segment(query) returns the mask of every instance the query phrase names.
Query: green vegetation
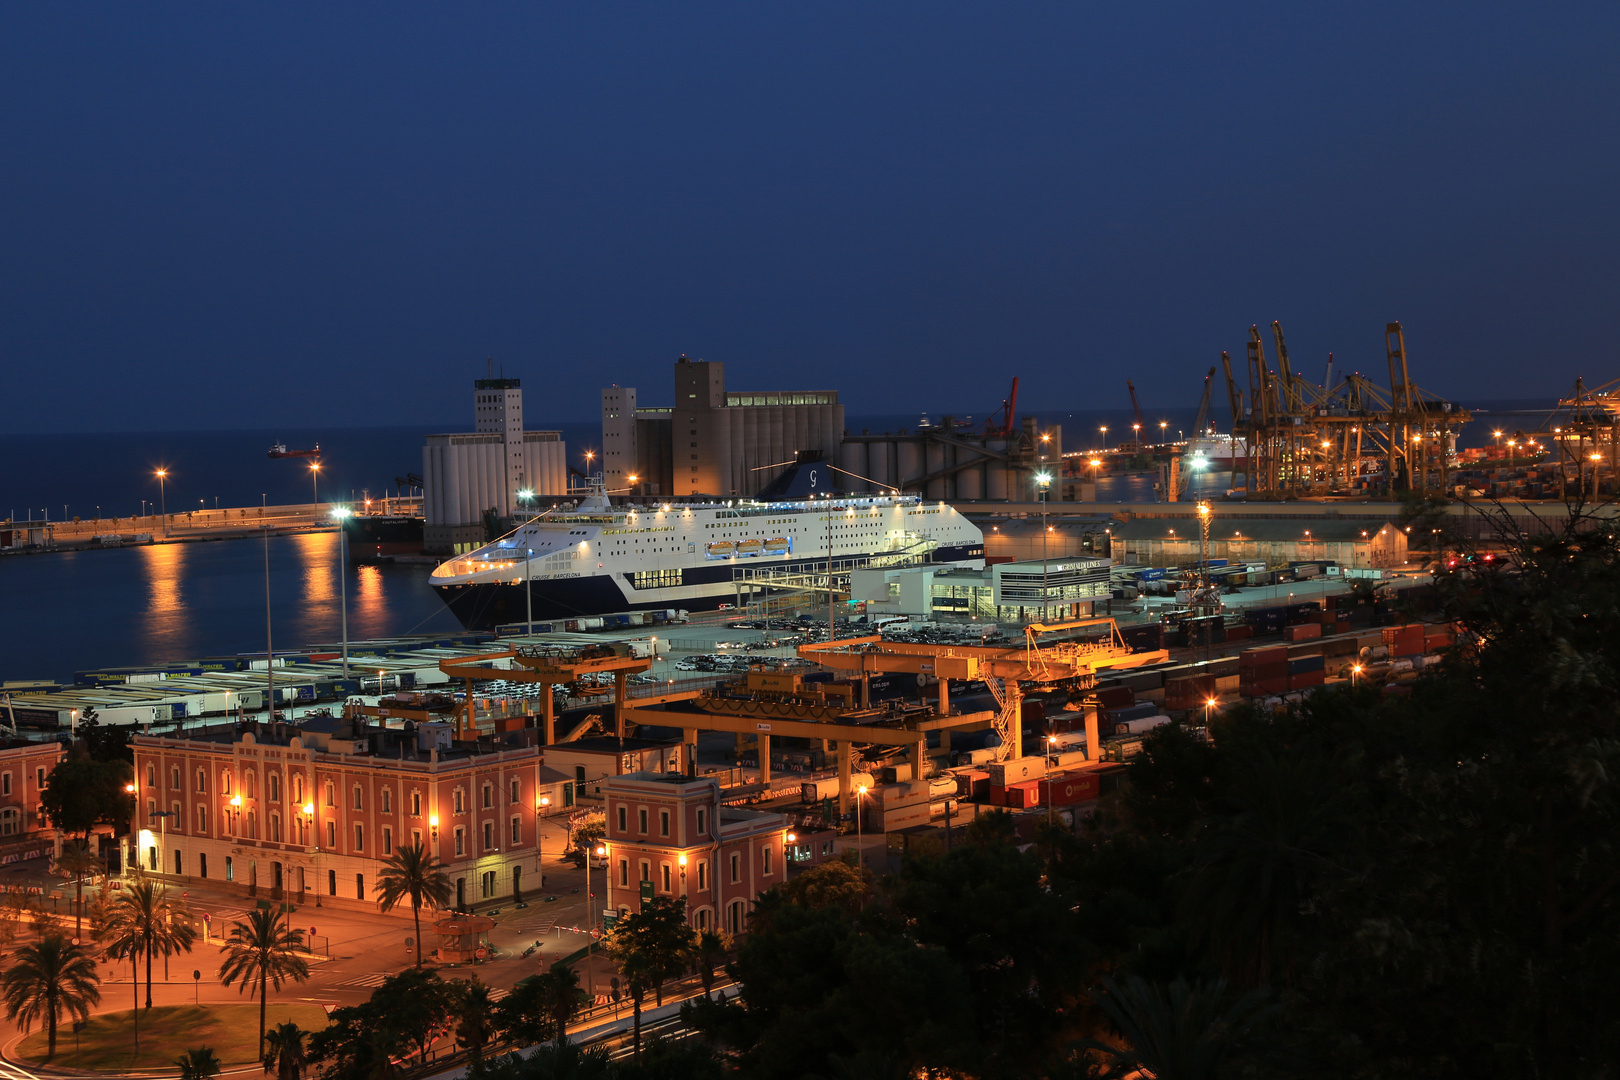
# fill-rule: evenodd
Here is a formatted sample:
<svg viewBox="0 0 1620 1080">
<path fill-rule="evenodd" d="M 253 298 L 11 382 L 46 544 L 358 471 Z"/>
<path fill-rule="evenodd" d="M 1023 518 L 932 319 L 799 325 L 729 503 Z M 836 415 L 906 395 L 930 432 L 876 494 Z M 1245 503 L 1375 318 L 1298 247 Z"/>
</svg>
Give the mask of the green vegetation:
<svg viewBox="0 0 1620 1080">
<path fill-rule="evenodd" d="M 43 1023 L 46 1039 L 46 1061 L 56 1054 L 59 1020 L 82 1021 L 100 1000 L 95 962 L 83 947 L 69 943 L 59 934 L 49 934 L 38 943 L 19 948 L 0 982 L 0 997 L 4 1002 L 7 1019 L 17 1021 L 23 1033 L 30 1031 L 35 1023 Z"/>
<path fill-rule="evenodd" d="M 65 1031 L 59 1037 L 58 1053 L 50 1064 L 58 1068 L 117 1073 L 134 1069 L 157 1070 L 173 1075 L 177 1047 L 206 1044 L 225 1067 L 256 1064 L 260 1059 L 256 1048 L 258 1009 L 250 1004 L 157 1006 L 140 1017 L 144 1044 L 137 1050 L 132 1041 L 136 1009 L 92 1016 L 77 1037 Z M 319 1005 L 274 1005 L 269 1012 L 276 1023 L 290 1022 L 313 1030 L 325 1027 L 327 1017 Z M 47 1054 L 45 1032 L 37 1032 L 21 1042 L 15 1052 L 25 1062 L 42 1062 Z"/>
<path fill-rule="evenodd" d="M 268 992 L 272 984 L 278 992 L 286 981 L 303 982 L 309 978 L 308 963 L 295 953 L 304 947 L 302 931 L 287 929 L 272 911 L 261 909 L 248 913 L 247 922 L 236 922 L 224 942 L 225 957 L 220 969 L 221 982 L 226 986 L 239 981 L 242 989 L 259 997 L 259 1039 L 262 1048 L 268 1021 Z"/>
<path fill-rule="evenodd" d="M 437 857 L 426 852 L 419 840 L 410 846 L 399 848 L 385 863 L 378 880 L 378 905 L 386 913 L 406 899 L 410 901 L 414 923 L 416 967 L 421 968 L 424 950 L 420 928 L 420 910 L 424 904 L 439 908 L 447 907 L 453 894 L 449 878 Z"/>
<path fill-rule="evenodd" d="M 87 838 L 91 830 L 99 825 L 126 825 L 134 815 L 134 796 L 124 789 L 133 777 L 132 765 L 121 758 L 101 760 L 83 756 L 69 756 L 52 769 L 41 797 L 41 804 L 51 824 L 65 832 Z"/>
</svg>

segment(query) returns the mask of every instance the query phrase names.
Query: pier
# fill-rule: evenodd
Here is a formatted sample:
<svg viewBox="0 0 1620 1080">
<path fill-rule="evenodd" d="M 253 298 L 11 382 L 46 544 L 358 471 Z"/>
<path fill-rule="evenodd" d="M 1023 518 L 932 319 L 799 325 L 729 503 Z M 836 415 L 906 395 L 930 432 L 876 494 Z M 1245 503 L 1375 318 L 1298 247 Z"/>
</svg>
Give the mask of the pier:
<svg viewBox="0 0 1620 1080">
<path fill-rule="evenodd" d="M 348 503 L 313 503 L 196 509 L 172 513 L 48 521 L 6 521 L 0 524 L 0 554 L 36 553 L 155 543 L 193 542 L 262 536 L 267 527 L 272 535 L 335 531 L 339 527 L 332 511 Z M 369 500 L 368 506 L 374 513 L 420 514 L 420 497 Z"/>
</svg>

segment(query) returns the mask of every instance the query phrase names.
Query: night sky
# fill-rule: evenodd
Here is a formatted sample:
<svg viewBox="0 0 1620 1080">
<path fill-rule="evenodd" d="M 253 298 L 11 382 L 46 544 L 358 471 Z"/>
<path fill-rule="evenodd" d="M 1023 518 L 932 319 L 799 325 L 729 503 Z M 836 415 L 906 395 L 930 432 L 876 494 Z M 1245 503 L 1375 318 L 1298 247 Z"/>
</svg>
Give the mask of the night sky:
<svg viewBox="0 0 1620 1080">
<path fill-rule="evenodd" d="M 6 5 L 0 19 L 0 424 L 12 431 L 58 432 L 468 421 L 467 384 L 490 356 L 526 383 L 531 420 L 589 420 L 607 381 L 640 386 L 644 403 L 665 404 L 675 355 L 726 361 L 734 389 L 837 388 L 853 413 L 994 409 L 1013 373 L 1044 407 L 1116 407 L 1133 377 L 1147 404 L 1195 402 L 1204 371 L 1254 323 L 1282 319 L 1295 364 L 1318 379 L 1327 353 L 1384 381 L 1383 323 L 1404 320 L 1415 381 L 1450 398 L 1553 397 L 1583 373 L 1591 384 L 1620 376 L 1616 329 L 1620 247 L 1620 9 L 1613 4 L 954 4 Z"/>
</svg>

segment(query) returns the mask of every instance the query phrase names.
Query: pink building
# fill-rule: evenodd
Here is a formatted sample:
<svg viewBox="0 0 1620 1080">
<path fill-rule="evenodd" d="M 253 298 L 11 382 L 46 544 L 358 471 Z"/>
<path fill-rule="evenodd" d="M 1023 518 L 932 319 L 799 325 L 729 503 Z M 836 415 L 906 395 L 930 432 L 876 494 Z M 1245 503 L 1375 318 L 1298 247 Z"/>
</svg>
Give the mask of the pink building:
<svg viewBox="0 0 1620 1080">
<path fill-rule="evenodd" d="M 762 892 L 786 880 L 784 849 L 786 823 L 782 815 L 720 806 L 721 788 L 715 781 L 668 773 L 638 772 L 607 778 L 600 783 L 607 820 L 607 911 L 622 914 L 640 910 L 641 900 L 655 896 L 685 897 L 690 924 L 697 929 L 716 929 L 742 934 L 753 902 Z"/>
<path fill-rule="evenodd" d="M 374 908 L 380 868 L 399 848 L 420 841 L 443 862 L 453 885 L 455 906 L 467 910 L 509 902 L 516 893 L 541 889 L 539 820 L 556 805 L 550 769 L 543 773 L 539 748 L 516 741 L 451 742 L 448 731 L 428 727 L 412 732 L 334 717 L 310 719 L 301 724 L 229 726 L 175 736 L 134 737 L 136 800 L 133 858 L 150 872 L 181 880 L 201 879 L 235 884 L 254 896 L 263 888 L 273 898 Z"/>
<path fill-rule="evenodd" d="M 54 855 L 57 832 L 49 826 L 42 811 L 42 795 L 51 772 L 64 755 L 64 747 L 56 742 L 43 743 L 20 740 L 0 740 L 0 864 Z"/>
</svg>

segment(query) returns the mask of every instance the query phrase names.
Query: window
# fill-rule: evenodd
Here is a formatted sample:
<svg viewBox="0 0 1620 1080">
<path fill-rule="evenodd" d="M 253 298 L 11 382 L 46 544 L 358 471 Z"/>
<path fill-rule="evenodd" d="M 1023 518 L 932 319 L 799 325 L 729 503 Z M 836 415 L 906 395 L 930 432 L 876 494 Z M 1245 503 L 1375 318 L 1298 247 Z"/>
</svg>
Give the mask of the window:
<svg viewBox="0 0 1620 1080">
<path fill-rule="evenodd" d="M 155 765 L 150 763 L 147 765 L 146 787 L 150 788 L 156 786 L 155 771 Z"/>
<path fill-rule="evenodd" d="M 482 808 L 488 809 L 493 807 L 493 785 L 487 783 L 482 786 Z"/>
<path fill-rule="evenodd" d="M 641 860 L 639 866 L 639 880 L 643 882 L 651 882 L 651 866 L 649 860 Z"/>
<path fill-rule="evenodd" d="M 253 839 L 257 839 L 259 835 L 256 811 L 250 810 L 247 815 L 247 826 L 248 838 Z"/>
<path fill-rule="evenodd" d="M 648 811 L 644 808 L 638 810 L 639 831 L 643 834 L 648 833 Z"/>
<path fill-rule="evenodd" d="M 363 825 L 357 823 L 353 826 L 354 832 L 354 849 L 357 853 L 364 850 L 364 840 Z"/>
<path fill-rule="evenodd" d="M 303 805 L 303 777 L 294 773 L 292 781 L 293 802 Z"/>
<path fill-rule="evenodd" d="M 229 771 L 223 771 L 221 775 L 221 791 L 228 796 L 231 792 L 231 779 Z"/>
<path fill-rule="evenodd" d="M 364 900 L 365 896 L 364 875 L 356 873 L 356 898 L 359 900 Z"/>
<path fill-rule="evenodd" d="M 357 784 L 353 789 L 352 809 L 357 810 L 363 810 L 363 789 Z"/>
<path fill-rule="evenodd" d="M 392 832 L 390 827 L 382 827 L 382 855 L 389 856 L 393 854 Z"/>
<path fill-rule="evenodd" d="M 421 797 L 419 792 L 413 791 L 410 796 L 411 816 L 421 816 Z"/>
<path fill-rule="evenodd" d="M 672 892 L 672 872 L 669 863 L 664 863 L 661 868 L 662 870 L 662 883 L 663 891 L 668 892 Z"/>
<path fill-rule="evenodd" d="M 8 807 L 0 810 L 0 836 L 12 836 L 22 832 L 22 819 L 20 810 L 14 807 Z"/>
<path fill-rule="evenodd" d="M 706 876 L 707 866 L 706 861 L 699 861 L 697 865 L 697 887 L 700 892 L 707 888 L 707 883 Z"/>
<path fill-rule="evenodd" d="M 622 886 L 628 886 L 628 861 L 622 858 L 619 863 L 619 884 Z"/>
<path fill-rule="evenodd" d="M 270 800 L 274 802 L 280 800 L 280 784 L 279 773 L 270 773 L 267 778 L 267 786 Z"/>
<path fill-rule="evenodd" d="M 199 853 L 199 873 L 200 877 L 206 879 L 208 876 L 207 853 Z"/>
<path fill-rule="evenodd" d="M 510 820 L 510 842 L 513 847 L 518 846 L 521 842 L 521 823 L 519 817 L 513 816 Z"/>
<path fill-rule="evenodd" d="M 246 774 L 247 792 L 248 798 L 257 798 L 256 772 L 250 771 Z"/>
<path fill-rule="evenodd" d="M 8 771 L 0 775 L 0 795 L 4 795 L 8 796 L 12 794 L 12 774 Z"/>
<path fill-rule="evenodd" d="M 421 848 L 423 844 L 423 835 L 421 830 L 413 829 L 411 833 L 413 846 Z"/>
<path fill-rule="evenodd" d="M 331 849 L 336 849 L 336 826 L 335 821 L 327 821 L 327 847 Z"/>
<path fill-rule="evenodd" d="M 457 827 L 454 832 L 454 855 L 461 856 L 465 854 L 465 831 L 462 827 Z"/>
<path fill-rule="evenodd" d="M 391 788 L 387 787 L 382 789 L 380 799 L 380 809 L 383 814 L 392 814 L 391 803 Z"/>
<path fill-rule="evenodd" d="M 698 808 L 696 812 L 696 831 L 697 835 L 702 836 L 707 835 L 707 812 L 705 808 Z"/>
<path fill-rule="evenodd" d="M 329 780 L 325 785 L 325 805 L 328 807 L 335 807 L 335 784 Z"/>
<path fill-rule="evenodd" d="M 494 822 L 485 821 L 482 826 L 483 836 L 483 847 L 486 852 L 493 850 L 495 848 L 494 837 Z"/>
<path fill-rule="evenodd" d="M 147 804 L 147 820 L 149 824 L 155 824 L 157 820 L 157 805 L 154 800 L 148 799 Z"/>
<path fill-rule="evenodd" d="M 740 856 L 734 852 L 730 857 L 730 880 L 733 884 L 740 882 Z"/>
<path fill-rule="evenodd" d="M 458 787 L 454 790 L 453 797 L 453 809 L 455 814 L 460 814 L 465 812 L 465 793 L 463 789 Z"/>
<path fill-rule="evenodd" d="M 196 829 L 198 833 L 206 834 L 208 830 L 208 811 L 206 806 L 199 805 L 197 808 L 196 819 Z"/>
<path fill-rule="evenodd" d="M 333 896 L 337 896 L 336 875 L 336 870 L 329 870 L 328 875 L 329 895 Z"/>
<path fill-rule="evenodd" d="M 225 879 L 227 882 L 234 881 L 234 871 L 233 860 L 231 856 L 225 856 Z"/>
<path fill-rule="evenodd" d="M 772 849 L 768 846 L 762 848 L 762 875 L 769 876 L 772 872 Z"/>
<path fill-rule="evenodd" d="M 269 828 L 270 832 L 269 839 L 273 842 L 279 843 L 281 840 L 281 819 L 279 814 L 273 813 L 269 815 Z"/>
<path fill-rule="evenodd" d="M 516 803 L 520 801 L 521 782 L 517 779 L 512 779 L 509 783 L 509 802 Z"/>
<path fill-rule="evenodd" d="M 206 793 L 207 789 L 206 778 L 206 771 L 203 769 L 198 769 L 196 773 L 196 791 L 199 793 Z"/>
<path fill-rule="evenodd" d="M 627 808 L 621 805 L 617 810 L 617 819 L 618 831 L 620 834 L 627 832 Z"/>
<path fill-rule="evenodd" d="M 171 789 L 178 790 L 181 788 L 181 772 L 179 766 L 171 766 Z"/>
<path fill-rule="evenodd" d="M 668 810 L 660 810 L 660 835 L 666 837 L 670 836 L 670 815 Z"/>
</svg>

